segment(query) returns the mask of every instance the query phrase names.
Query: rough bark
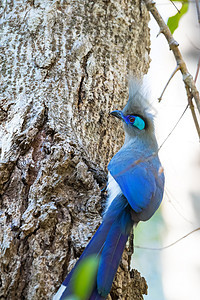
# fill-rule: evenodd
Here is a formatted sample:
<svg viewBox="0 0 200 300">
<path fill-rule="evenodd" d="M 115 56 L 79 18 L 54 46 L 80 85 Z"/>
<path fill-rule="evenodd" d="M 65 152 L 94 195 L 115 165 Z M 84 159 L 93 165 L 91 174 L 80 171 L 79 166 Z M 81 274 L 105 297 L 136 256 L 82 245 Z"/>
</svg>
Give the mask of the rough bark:
<svg viewBox="0 0 200 300">
<path fill-rule="evenodd" d="M 58 1 L 44 0 L 12 0 L 2 2 L 0 9 L 2 30 L 0 47 L 1 67 L 0 137 L 1 149 L 0 182 L 0 223 L 1 227 L 0 236 L 1 249 L 0 258 L 0 299 L 50 299 L 55 292 L 101 222 L 101 213 L 105 202 L 106 164 L 123 143 L 123 132 L 121 126 L 109 117 L 109 111 L 124 105 L 127 100 L 127 87 L 126 76 L 130 70 L 139 76 L 147 72 L 149 61 L 149 33 L 148 24 L 149 16 L 143 4 L 138 0 L 101 0 L 97 1 L 83 0 Z M 109 299 L 141 299 L 147 288 L 145 281 L 136 271 L 129 273 L 130 252 L 125 252 Z"/>
</svg>

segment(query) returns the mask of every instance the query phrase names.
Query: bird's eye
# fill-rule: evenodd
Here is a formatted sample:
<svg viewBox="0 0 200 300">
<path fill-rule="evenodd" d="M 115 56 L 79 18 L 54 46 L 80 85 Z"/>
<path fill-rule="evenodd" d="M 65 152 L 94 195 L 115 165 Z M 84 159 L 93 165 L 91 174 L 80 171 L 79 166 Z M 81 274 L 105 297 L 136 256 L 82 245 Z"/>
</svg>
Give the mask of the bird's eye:
<svg viewBox="0 0 200 300">
<path fill-rule="evenodd" d="M 130 115 L 129 120 L 131 123 L 134 123 L 135 119 L 135 117 L 131 116 Z"/>
<path fill-rule="evenodd" d="M 146 125 L 144 120 L 140 117 L 137 115 L 129 115 L 126 117 L 127 123 L 128 124 L 130 124 L 135 127 L 139 129 L 140 130 L 141 130 L 145 129 Z"/>
</svg>

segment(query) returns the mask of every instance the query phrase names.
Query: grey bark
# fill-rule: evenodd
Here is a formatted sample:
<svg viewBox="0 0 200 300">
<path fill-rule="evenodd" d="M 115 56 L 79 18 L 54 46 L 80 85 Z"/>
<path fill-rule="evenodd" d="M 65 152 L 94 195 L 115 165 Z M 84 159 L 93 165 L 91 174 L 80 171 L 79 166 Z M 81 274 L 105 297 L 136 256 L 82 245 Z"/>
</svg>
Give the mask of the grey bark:
<svg viewBox="0 0 200 300">
<path fill-rule="evenodd" d="M 101 222 L 101 214 L 105 201 L 106 167 L 109 160 L 123 143 L 123 132 L 121 126 L 109 117 L 109 111 L 122 107 L 126 103 L 128 94 L 126 76 L 130 71 L 139 76 L 147 72 L 149 61 L 149 49 L 150 45 L 148 24 L 149 16 L 144 5 L 140 1 L 102 0 L 97 1 L 83 0 L 66 1 L 36 0 L 11 0 L 1 2 L 1 39 L 0 46 L 1 68 L 0 137 L 1 158 L 0 171 L 0 241 L 1 245 L 0 260 L 0 299 L 50 299 L 55 292 Z M 111 294 L 112 299 L 141 299 L 147 288 L 146 283 L 137 271 L 129 272 L 130 251 L 124 254 Z"/>
</svg>

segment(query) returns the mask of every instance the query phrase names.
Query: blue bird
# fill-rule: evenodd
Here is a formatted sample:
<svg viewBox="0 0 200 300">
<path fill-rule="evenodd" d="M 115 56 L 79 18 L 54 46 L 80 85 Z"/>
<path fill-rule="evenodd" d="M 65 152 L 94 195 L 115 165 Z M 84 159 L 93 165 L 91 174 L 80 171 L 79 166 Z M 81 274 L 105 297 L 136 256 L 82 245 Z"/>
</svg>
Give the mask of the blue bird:
<svg viewBox="0 0 200 300">
<path fill-rule="evenodd" d="M 74 271 L 79 265 L 80 261 L 91 255 L 96 255 L 99 259 L 99 263 L 93 288 L 87 300 L 95 300 L 106 299 L 110 291 L 122 255 L 127 241 L 133 226 L 138 224 L 139 221 L 145 221 L 151 218 L 158 208 L 162 200 L 164 188 L 164 174 L 158 156 L 158 147 L 154 131 L 153 115 L 150 112 L 150 105 L 144 95 L 141 84 L 131 78 L 129 85 L 129 97 L 128 102 L 122 111 L 118 110 L 112 111 L 111 115 L 118 118 L 123 122 L 125 134 L 124 146 L 117 152 L 108 164 L 108 197 L 102 223 L 85 249 L 75 266 L 66 278 L 57 293 L 53 299 L 65 299 L 73 294 L 73 283 L 72 285 Z"/>
</svg>

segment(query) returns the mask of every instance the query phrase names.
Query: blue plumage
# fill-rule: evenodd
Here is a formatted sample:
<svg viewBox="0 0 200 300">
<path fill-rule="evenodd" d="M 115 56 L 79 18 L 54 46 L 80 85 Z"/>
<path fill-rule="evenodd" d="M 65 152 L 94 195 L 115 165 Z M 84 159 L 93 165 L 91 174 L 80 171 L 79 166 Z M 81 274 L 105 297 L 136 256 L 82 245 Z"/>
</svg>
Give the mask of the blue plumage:
<svg viewBox="0 0 200 300">
<path fill-rule="evenodd" d="M 130 154 L 126 156 L 122 156 L 120 152 L 118 152 L 111 161 L 108 166 L 108 170 L 109 170 L 111 174 L 119 185 L 124 195 L 127 199 L 132 208 L 136 212 L 141 212 L 143 208 L 145 208 L 154 195 L 156 188 L 155 179 L 152 172 L 148 168 L 148 164 L 144 162 L 138 164 L 134 157 L 130 157 L 129 158 Z"/>
<path fill-rule="evenodd" d="M 99 294 L 106 298 L 111 288 L 113 280 L 117 270 L 120 260 L 130 233 L 133 226 L 133 221 L 130 214 L 130 208 L 126 207 L 126 209 L 120 213 L 112 225 L 106 239 L 100 259 L 98 272 L 97 277 L 97 286 Z M 120 196 L 123 197 L 125 196 Z"/>
<path fill-rule="evenodd" d="M 66 296 L 70 296 L 73 292 L 73 282 L 70 282 L 71 279 L 73 275 L 75 269 L 83 259 L 91 255 L 96 254 L 97 256 L 101 254 L 103 248 L 102 248 L 112 223 L 112 222 L 111 218 L 110 220 L 106 220 L 106 222 L 102 222 L 102 223 L 93 237 L 85 249 L 83 253 L 78 261 L 75 266 L 65 279 L 63 282 L 63 285 L 68 287 L 65 291 L 60 299 L 65 299 Z"/>
<path fill-rule="evenodd" d="M 73 283 L 75 279 L 74 270 L 78 268 L 80 262 L 91 255 L 95 255 L 99 258 L 99 262 L 90 296 L 86 300 L 102 300 L 106 298 L 110 291 L 120 260 L 133 225 L 141 221 L 147 220 L 153 215 L 160 205 L 163 196 L 164 184 L 164 176 L 159 159 L 157 154 L 158 148 L 154 133 L 153 118 L 149 111 L 149 105 L 142 95 L 142 91 L 140 85 L 134 90 L 135 83 L 131 83 L 129 93 L 129 100 L 123 111 L 113 111 L 111 114 L 123 121 L 125 133 L 125 141 L 123 147 L 115 155 L 111 160 L 108 166 L 109 175 L 108 194 L 108 204 L 101 225 L 87 246 L 74 268 L 65 279 L 60 289 L 54 297 L 54 300 L 63 299 L 74 294 Z"/>
<path fill-rule="evenodd" d="M 99 294 L 97 290 L 97 288 L 95 288 L 90 297 L 89 300 L 104 300 L 105 298 L 100 295 Z"/>
</svg>

